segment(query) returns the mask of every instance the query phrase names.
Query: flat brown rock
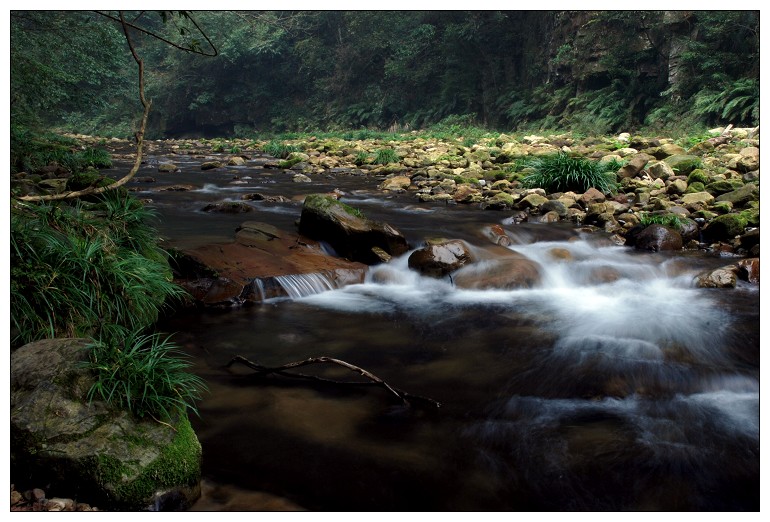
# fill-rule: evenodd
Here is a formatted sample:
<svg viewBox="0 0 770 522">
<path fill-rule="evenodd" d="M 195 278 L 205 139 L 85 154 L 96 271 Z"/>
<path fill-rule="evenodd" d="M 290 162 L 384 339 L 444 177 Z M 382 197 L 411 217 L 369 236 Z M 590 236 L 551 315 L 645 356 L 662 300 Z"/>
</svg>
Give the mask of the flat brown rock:
<svg viewBox="0 0 770 522">
<path fill-rule="evenodd" d="M 322 274 L 338 286 L 363 281 L 367 266 L 361 263 L 353 262 L 325 254 L 318 243 L 303 237 L 278 230 L 267 224 L 262 231 L 252 221 L 240 227 L 235 241 L 211 244 L 182 251 L 177 263 L 178 282 L 190 292 L 196 300 L 205 304 L 241 304 L 248 301 L 256 301 L 281 294 L 269 280 L 279 276 L 310 274 Z M 272 290 L 268 295 L 261 295 L 252 288 L 257 283 Z"/>
</svg>

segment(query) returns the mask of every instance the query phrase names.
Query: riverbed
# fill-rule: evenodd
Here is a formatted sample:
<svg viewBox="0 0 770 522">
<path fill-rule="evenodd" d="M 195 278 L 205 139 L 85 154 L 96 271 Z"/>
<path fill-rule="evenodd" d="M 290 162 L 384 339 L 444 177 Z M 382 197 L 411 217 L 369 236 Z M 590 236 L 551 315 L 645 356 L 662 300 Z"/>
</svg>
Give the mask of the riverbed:
<svg viewBox="0 0 770 522">
<path fill-rule="evenodd" d="M 517 223 L 508 212 L 441 203 L 418 203 L 412 193 L 389 194 L 376 189 L 380 179 L 343 171 L 312 176 L 310 183 L 294 183 L 292 171 L 266 168 L 255 158 L 242 166 L 200 171 L 201 158 L 175 156 L 180 173 L 158 173 L 160 155 L 150 156 L 137 177 L 153 176 L 156 182 L 134 181 L 130 187 L 158 213 L 157 227 L 171 249 L 230 240 L 241 221 L 263 221 L 293 231 L 305 194 L 338 192 L 342 201 L 398 228 L 415 248 L 428 238 L 462 239 L 483 259 L 474 270 L 495 268 L 483 230 L 492 224 L 503 227 L 515 251 L 539 263 L 543 276 L 540 286 L 521 289 L 459 289 L 448 279 L 426 278 L 409 269 L 406 255 L 371 269 L 364 283 L 338 288 L 318 287 L 244 308 L 182 310 L 161 324 L 192 358 L 194 372 L 205 379 L 210 389 L 192 422 L 203 447 L 203 478 L 224 491 L 266 493 L 286 500 L 286 505 L 317 511 L 692 510 L 759 510 L 759 286 L 741 282 L 736 289 L 697 289 L 692 280 L 699 272 L 731 262 L 706 252 L 648 253 L 615 244 L 607 235 L 566 224 Z M 345 387 L 283 378 L 254 376 L 251 369 L 225 365 L 236 354 L 271 367 L 320 355 L 337 358 L 368 370 L 394 387 L 441 402 L 440 408 L 415 401 L 408 407 L 377 386 Z M 206 203 L 241 200 L 243 193 L 285 196 L 285 202 L 247 201 L 253 212 L 234 215 L 202 212 Z M 335 379 L 358 378 L 339 368 L 302 369 Z M 192 191 L 158 191 L 159 186 L 188 183 Z M 254 503 L 233 509 L 260 510 Z"/>
</svg>

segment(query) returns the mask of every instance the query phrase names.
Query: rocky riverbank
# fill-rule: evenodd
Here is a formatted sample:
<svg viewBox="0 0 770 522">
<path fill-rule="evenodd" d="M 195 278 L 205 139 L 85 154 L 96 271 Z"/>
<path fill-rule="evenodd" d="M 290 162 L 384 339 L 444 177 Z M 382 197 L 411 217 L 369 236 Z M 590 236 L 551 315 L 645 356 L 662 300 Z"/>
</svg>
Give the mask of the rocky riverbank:
<svg viewBox="0 0 770 522">
<path fill-rule="evenodd" d="M 759 137 L 758 129 L 717 128 L 699 138 L 679 141 L 690 146 L 678 145 L 673 138 L 632 136 L 625 132 L 617 136 L 578 139 L 568 134 L 515 136 L 502 134 L 469 142 L 462 137 L 439 139 L 416 134 L 394 135 L 392 140 L 374 139 L 352 140 L 311 136 L 282 142 L 239 139 L 223 140 L 164 140 L 147 142 L 146 155 L 156 158 L 158 174 L 179 171 L 173 157 L 197 158 L 199 169 L 224 169 L 246 163 L 264 169 L 284 169 L 298 183 L 322 176 L 366 175 L 384 192 L 413 193 L 416 202 L 474 206 L 481 209 L 513 212 L 512 219 L 547 222 L 570 221 L 578 225 L 590 225 L 624 237 L 637 225 L 682 223 L 689 231 L 682 248 L 706 248 L 742 255 L 758 254 L 759 198 Z M 585 192 L 549 192 L 539 187 L 525 188 L 522 181 L 532 170 L 529 160 L 560 153 L 616 166 L 617 191 L 610 193 L 590 189 Z M 115 158 L 131 158 L 131 144 L 120 140 L 106 141 L 78 135 L 79 139 L 92 144 L 100 143 L 112 151 Z M 41 175 L 20 174 L 17 180 L 36 181 Z M 43 186 L 53 187 L 57 184 L 40 178 Z M 59 175 L 42 173 L 45 178 Z"/>
</svg>

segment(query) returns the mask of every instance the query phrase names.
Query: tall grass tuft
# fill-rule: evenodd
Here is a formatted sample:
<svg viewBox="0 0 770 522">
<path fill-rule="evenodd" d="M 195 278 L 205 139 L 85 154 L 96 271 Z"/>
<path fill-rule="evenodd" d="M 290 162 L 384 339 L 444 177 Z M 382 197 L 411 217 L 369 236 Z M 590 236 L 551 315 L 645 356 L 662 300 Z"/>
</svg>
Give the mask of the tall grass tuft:
<svg viewBox="0 0 770 522">
<path fill-rule="evenodd" d="M 16 346 L 42 338 L 61 336 L 91 336 L 104 324 L 116 324 L 140 331 L 153 324 L 169 300 L 183 297 L 184 291 L 173 282 L 166 254 L 157 244 L 155 231 L 145 220 L 148 214 L 137 200 L 129 196 L 121 201 L 117 195 L 110 195 L 100 204 L 90 205 L 80 202 L 71 205 L 66 203 L 13 204 L 11 215 L 11 345 Z"/>
<path fill-rule="evenodd" d="M 175 414 L 189 409 L 198 414 L 195 403 L 207 389 L 203 380 L 188 371 L 191 365 L 186 354 L 179 350 L 169 336 L 164 338 L 160 334 L 142 335 L 120 327 L 104 328 L 101 336 L 90 344 L 89 362 L 85 366 L 95 374 L 96 380 L 89 390 L 87 396 L 88 400 L 100 399 L 115 406 L 129 411 L 139 418 L 149 415 L 157 420 L 167 420 L 173 418 Z"/>
<path fill-rule="evenodd" d="M 276 158 L 285 159 L 293 152 L 302 152 L 302 150 L 299 146 L 283 143 L 275 140 L 269 142 L 262 147 L 262 152 Z"/>
<path fill-rule="evenodd" d="M 564 192 L 568 191 L 583 192 L 592 187 L 606 194 L 617 190 L 616 175 L 611 171 L 607 171 L 608 167 L 584 158 L 574 158 L 563 152 L 556 155 L 540 157 L 528 162 L 528 166 L 534 169 L 533 173 L 524 177 L 521 181 L 524 187 L 529 188 L 541 187 L 548 192 Z"/>
<path fill-rule="evenodd" d="M 375 153 L 372 163 L 382 165 L 399 162 L 400 158 L 398 154 L 395 150 L 388 148 L 383 149 L 378 149 Z"/>
</svg>

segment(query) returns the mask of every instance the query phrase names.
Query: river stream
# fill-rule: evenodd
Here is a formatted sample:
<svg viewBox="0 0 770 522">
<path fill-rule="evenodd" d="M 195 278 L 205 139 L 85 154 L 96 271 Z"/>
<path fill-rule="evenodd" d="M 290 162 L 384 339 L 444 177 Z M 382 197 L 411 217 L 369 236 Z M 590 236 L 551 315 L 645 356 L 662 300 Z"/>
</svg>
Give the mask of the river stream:
<svg viewBox="0 0 770 522">
<path fill-rule="evenodd" d="M 424 278 L 407 267 L 407 254 L 370 270 L 364 283 L 341 288 L 304 276 L 284 280 L 290 296 L 236 309 L 181 311 L 161 324 L 193 358 L 195 372 L 206 380 L 210 389 L 192 420 L 203 448 L 203 477 L 223 490 L 265 492 L 284 498 L 305 509 L 324 511 L 681 510 L 759 510 L 759 286 L 740 282 L 737 289 L 696 289 L 691 282 L 698 272 L 731 262 L 701 252 L 645 253 L 613 244 L 603 233 L 588 233 L 568 224 L 512 223 L 511 213 L 440 204 L 419 204 L 412 194 L 388 195 L 375 188 L 380 181 L 343 173 L 315 176 L 312 183 L 292 183 L 292 173 L 250 164 L 201 173 L 198 158 L 174 157 L 183 172 L 158 174 L 151 159 L 138 176 L 153 175 L 157 183 L 131 183 L 159 214 L 157 225 L 168 246 L 185 247 L 232 239 L 236 226 L 245 220 L 265 221 L 292 232 L 305 194 L 340 190 L 345 202 L 400 229 L 415 248 L 428 236 L 465 240 L 482 260 L 469 269 L 486 271 L 497 263 L 481 230 L 492 224 L 501 225 L 513 242 L 509 248 L 539 263 L 544 281 L 536 288 L 471 290 L 454 287 L 452 279 Z M 439 409 L 418 402 L 407 408 L 382 388 L 336 386 L 277 377 L 255 377 L 248 367 L 224 367 L 235 354 L 271 367 L 316 356 L 330 356 L 366 369 L 397 388 L 442 402 Z M 236 199 L 250 191 L 290 198 L 284 203 L 251 202 L 253 213 L 232 215 L 201 212 L 206 203 Z M 337 379 L 360 377 L 337 366 L 302 370 Z M 197 190 L 157 192 L 159 184 L 192 183 Z M 233 509 L 271 509 L 241 504 Z"/>
</svg>

